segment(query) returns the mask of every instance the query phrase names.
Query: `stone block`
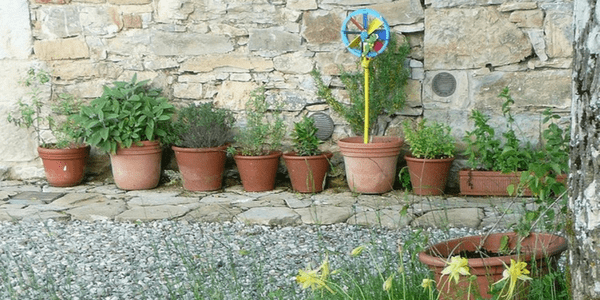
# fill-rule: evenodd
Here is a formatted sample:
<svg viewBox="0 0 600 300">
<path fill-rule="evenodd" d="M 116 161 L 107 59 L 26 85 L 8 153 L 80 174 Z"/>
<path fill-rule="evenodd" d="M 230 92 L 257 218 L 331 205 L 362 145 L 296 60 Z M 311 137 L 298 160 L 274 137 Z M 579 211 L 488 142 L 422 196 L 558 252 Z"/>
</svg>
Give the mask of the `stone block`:
<svg viewBox="0 0 600 300">
<path fill-rule="evenodd" d="M 381 14 L 385 19 L 389 26 L 393 26 L 401 24 L 413 24 L 418 22 L 424 19 L 424 11 L 419 0 L 402 0 L 399 1 L 374 5 L 370 7 Z"/>
<path fill-rule="evenodd" d="M 42 60 L 52 60 L 71 59 L 88 58 L 90 54 L 86 43 L 84 40 L 77 38 L 67 38 L 69 39 L 47 40 L 34 42 L 34 52 L 37 57 Z"/>
<path fill-rule="evenodd" d="M 215 106 L 225 108 L 236 111 L 240 111 L 245 109 L 245 105 L 248 100 L 250 96 L 251 91 L 258 87 L 257 83 L 251 82 L 244 82 L 224 81 L 221 86 L 217 95 L 214 101 Z"/>
<path fill-rule="evenodd" d="M 326 11 L 311 11 L 309 12 L 305 12 L 303 18 L 303 27 L 304 29 L 302 35 L 310 44 L 324 44 L 338 42 L 341 40 L 340 30 L 344 17 L 338 13 Z"/>
<path fill-rule="evenodd" d="M 237 54 L 212 54 L 191 58 L 182 63 L 181 70 L 191 72 L 200 73 L 213 71 L 214 69 L 228 67 L 234 67 L 240 69 L 244 69 L 247 73 L 248 71 L 257 72 L 268 72 L 274 70 L 273 61 L 271 60 L 253 56 L 244 56 Z"/>
<path fill-rule="evenodd" d="M 233 45 L 229 38 L 223 35 L 187 33 L 178 33 L 155 31 L 151 34 L 151 50 L 157 55 L 167 56 L 190 55 L 199 55 L 221 53 L 226 53 L 233 50 Z"/>
<path fill-rule="evenodd" d="M 109 5 L 110 4 L 121 5 L 135 5 L 148 4 L 152 3 L 152 0 L 108 0 Z"/>
<path fill-rule="evenodd" d="M 159 0 L 156 6 L 156 21 L 164 23 L 170 23 L 174 22 L 178 20 L 183 20 L 187 19 L 190 14 L 194 11 L 194 3 L 189 0 Z"/>
<path fill-rule="evenodd" d="M 105 48 L 107 49 L 108 53 L 112 53 L 117 54 L 121 56 L 130 56 L 136 54 L 141 54 L 150 53 L 150 49 L 151 41 L 152 37 L 147 32 L 140 30 L 129 30 L 121 33 L 114 38 L 106 39 L 106 44 Z"/>
<path fill-rule="evenodd" d="M 71 2 L 71 0 L 35 0 L 35 3 L 42 4 L 67 4 Z"/>
<path fill-rule="evenodd" d="M 66 38 L 80 35 L 83 31 L 79 16 L 80 16 L 80 7 L 68 5 L 70 6 L 45 6 L 39 9 L 40 19 L 40 31 L 39 35 L 43 38 L 53 39 L 60 38 Z"/>
<path fill-rule="evenodd" d="M 56 61 L 52 62 L 49 66 L 52 74 L 54 78 L 67 81 L 71 80 L 80 79 L 88 79 L 93 77 L 97 75 L 97 64 L 93 63 L 89 61 L 83 61 L 79 60 L 75 61 L 66 60 L 62 61 Z"/>
<path fill-rule="evenodd" d="M 192 99 L 201 99 L 203 94 L 202 84 L 198 83 L 179 83 L 173 85 L 173 96 L 177 98 Z"/>
<path fill-rule="evenodd" d="M 302 222 L 300 215 L 293 210 L 286 207 L 255 207 L 257 208 L 252 208 L 247 211 L 237 215 L 236 219 L 243 223 L 250 224 L 268 225 L 277 226 L 292 226 L 301 224 Z"/>
<path fill-rule="evenodd" d="M 546 52 L 550 58 L 558 58 L 573 57 L 573 48 L 572 44 L 574 39 L 573 34 L 573 18 L 571 14 L 557 11 L 552 11 L 547 13 L 544 23 L 544 30 L 547 48 Z"/>
<path fill-rule="evenodd" d="M 505 2 L 500 5 L 499 10 L 499 11 L 504 12 L 510 12 L 518 10 L 526 10 L 537 9 L 538 7 L 537 2 Z"/>
<path fill-rule="evenodd" d="M 115 7 L 91 6 L 81 8 L 79 18 L 84 31 L 87 35 L 100 36 L 113 35 L 122 29 L 123 25 L 120 14 Z"/>
<path fill-rule="evenodd" d="M 286 4 L 286 8 L 290 9 L 299 10 L 314 10 L 318 8 L 317 1 L 315 0 L 288 0 Z"/>
<path fill-rule="evenodd" d="M 534 51 L 539 59 L 542 61 L 544 61 L 548 60 L 548 57 L 546 53 L 546 46 L 544 37 L 544 33 L 542 29 L 527 29 L 526 32 L 533 46 Z"/>
<path fill-rule="evenodd" d="M 0 60 L 9 58 L 18 59 L 27 59 L 32 51 L 32 35 L 29 17 L 29 8 L 27 0 L 10 0 L 12 1 L 7 1 L 0 6 Z"/>
<path fill-rule="evenodd" d="M 324 53 L 316 53 L 315 56 L 316 66 L 320 71 L 322 76 L 326 76 L 341 75 L 340 66 L 346 70 L 355 70 L 357 67 L 358 58 L 347 51 L 334 51 L 336 52 Z"/>
<path fill-rule="evenodd" d="M 425 79 L 423 83 L 423 107 L 427 110 L 468 109 L 470 105 L 469 89 L 470 85 L 469 79 L 469 75 L 467 71 L 454 70 L 450 71 L 429 71 L 425 73 Z M 443 93 L 446 89 L 446 85 L 452 83 L 445 83 L 444 80 L 437 79 L 435 84 L 439 86 L 437 91 L 442 91 L 441 95 L 436 94 L 434 91 L 434 78 L 441 73 L 448 73 L 454 78 L 455 86 L 454 91 L 451 95 L 447 96 Z"/>
<path fill-rule="evenodd" d="M 301 37 L 295 34 L 276 29 L 250 29 L 249 34 L 248 49 L 251 51 L 259 51 L 266 56 L 270 57 L 289 52 L 299 51 L 303 49 L 301 42 Z"/>
<path fill-rule="evenodd" d="M 350 6 L 357 5 L 371 5 L 375 4 L 391 2 L 393 0 L 324 0 L 320 2 L 322 3 L 320 4 L 341 5 L 346 5 Z"/>
<path fill-rule="evenodd" d="M 517 63 L 528 57 L 532 52 L 532 47 L 527 37 L 515 24 L 510 22 L 493 7 L 483 7 L 470 9 L 461 8 L 457 9 L 426 9 L 426 19 L 424 41 L 425 45 L 424 52 L 424 58 L 425 70 L 456 69 L 466 69 L 483 67 L 487 65 L 498 66 Z"/>
<path fill-rule="evenodd" d="M 305 74 L 310 72 L 313 68 L 314 64 L 312 58 L 310 57 L 311 53 L 310 53 L 300 51 L 292 53 L 278 56 L 273 59 L 273 63 L 275 70 L 279 71 L 286 74 Z"/>
<path fill-rule="evenodd" d="M 535 27 L 539 28 L 543 25 L 544 15 L 543 10 L 527 10 L 525 11 L 515 11 L 510 14 L 509 21 L 513 22 L 519 27 L 523 27 L 530 28 Z"/>
</svg>

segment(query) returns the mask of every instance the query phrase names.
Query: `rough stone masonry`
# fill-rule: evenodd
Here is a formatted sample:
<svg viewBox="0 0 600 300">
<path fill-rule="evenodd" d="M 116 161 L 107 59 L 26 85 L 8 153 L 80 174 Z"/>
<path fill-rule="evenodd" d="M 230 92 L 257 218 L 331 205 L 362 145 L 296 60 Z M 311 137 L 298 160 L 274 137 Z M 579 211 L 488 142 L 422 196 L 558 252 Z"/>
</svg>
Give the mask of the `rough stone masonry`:
<svg viewBox="0 0 600 300">
<path fill-rule="evenodd" d="M 6 121 L 7 114 L 15 109 L 18 99 L 27 99 L 26 91 L 18 82 L 29 67 L 47 68 L 53 75 L 52 92 L 44 93 L 48 98 L 65 92 L 89 101 L 101 95 L 102 86 L 117 80 L 129 80 L 135 72 L 142 79 L 151 79 L 153 85 L 163 88 L 168 97 L 177 104 L 212 101 L 237 113 L 242 112 L 250 90 L 260 85 L 266 86 L 268 98 L 284 100 L 286 121 L 290 124 L 311 112 L 320 111 L 330 114 L 336 124 L 334 135 L 323 147 L 337 151 L 335 141 L 352 134 L 344 121 L 316 96 L 315 86 L 309 73 L 314 67 L 322 71 L 338 99 L 345 99 L 346 95 L 338 78 L 339 66 L 355 67 L 358 60 L 343 48 L 339 32 L 342 21 L 352 11 L 365 7 L 375 9 L 385 17 L 394 33 L 409 38 L 411 53 L 406 65 L 412 71 L 408 88 L 409 99 L 405 109 L 397 112 L 386 135 L 402 135 L 399 124 L 405 118 L 423 117 L 449 123 L 458 141 L 470 127 L 467 117 L 471 109 L 476 108 L 492 115 L 495 123 L 499 122 L 501 101 L 496 97 L 504 86 L 509 86 L 516 101 L 515 112 L 517 123 L 529 139 L 537 141 L 540 130 L 540 112 L 547 107 L 553 107 L 567 118 L 570 104 L 570 92 L 572 49 L 572 1 L 426 0 L 315 0 L 10 0 L 0 6 L 0 125 L 0 168 L 5 177 L 20 179 L 44 176 L 31 132 L 13 126 Z M 457 84 L 451 94 L 438 94 L 433 89 L 435 76 L 443 72 L 451 74 Z M 97 168 L 106 167 L 98 155 L 91 165 Z M 455 170 L 462 162 L 457 160 Z"/>
</svg>

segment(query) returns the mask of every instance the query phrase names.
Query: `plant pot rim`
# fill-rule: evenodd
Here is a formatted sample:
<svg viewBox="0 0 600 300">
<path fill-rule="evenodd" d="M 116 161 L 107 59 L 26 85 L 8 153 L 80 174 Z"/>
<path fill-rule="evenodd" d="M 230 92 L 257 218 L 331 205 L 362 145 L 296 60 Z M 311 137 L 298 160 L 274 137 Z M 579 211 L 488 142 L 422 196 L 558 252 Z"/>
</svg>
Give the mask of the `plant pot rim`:
<svg viewBox="0 0 600 300">
<path fill-rule="evenodd" d="M 365 145 L 363 136 L 355 136 L 353 137 L 349 137 L 338 140 L 338 144 L 351 146 L 354 147 L 369 147 L 369 145 L 374 145 L 389 144 L 401 146 L 404 140 L 402 138 L 395 136 L 372 136 L 370 142 Z"/>
<path fill-rule="evenodd" d="M 445 158 L 436 158 L 432 159 L 428 158 L 418 158 L 408 154 L 404 156 L 405 161 L 406 160 L 421 161 L 423 160 L 435 162 L 433 161 L 451 161 L 455 159 L 455 156 L 453 156 Z"/>
<path fill-rule="evenodd" d="M 292 159 L 312 159 L 325 157 L 326 158 L 331 158 L 333 155 L 333 153 L 329 151 L 324 151 L 317 155 L 305 156 L 303 156 L 297 155 L 295 151 L 291 151 L 289 152 L 283 153 L 282 157 Z"/>
<path fill-rule="evenodd" d="M 263 159 L 267 157 L 279 157 L 283 155 L 282 151 L 281 151 L 275 150 L 277 151 L 271 151 L 267 153 L 269 154 L 259 155 L 248 155 L 236 154 L 235 153 L 234 158 L 251 159 Z"/>
<path fill-rule="evenodd" d="M 173 145 L 171 146 L 172 150 L 176 151 L 185 152 L 203 152 L 218 151 L 222 151 L 226 149 L 230 146 L 230 142 L 220 146 L 214 147 L 193 148 L 188 147 L 184 147 Z"/>
<path fill-rule="evenodd" d="M 546 256 L 550 257 L 561 253 L 568 248 L 567 240 L 563 236 L 547 233 L 532 232 L 528 238 L 541 239 L 547 239 L 551 241 L 547 247 L 537 247 L 532 251 L 523 251 L 520 255 L 516 254 L 482 258 L 468 258 L 468 265 L 475 268 L 489 266 L 500 266 L 509 265 L 511 259 L 529 262 L 533 259 L 538 259 Z M 509 236 L 509 238 L 519 238 L 515 232 L 507 232 L 505 233 L 494 233 L 487 235 L 476 235 L 457 238 L 441 242 L 431 246 L 419 253 L 419 259 L 424 263 L 430 266 L 438 268 L 443 268 L 447 266 L 447 260 L 450 257 L 444 257 L 432 255 L 433 250 L 456 244 L 453 250 L 458 250 L 461 246 L 462 242 L 466 243 L 469 241 L 480 241 L 476 244 L 484 244 L 482 240 L 500 236 Z"/>
</svg>

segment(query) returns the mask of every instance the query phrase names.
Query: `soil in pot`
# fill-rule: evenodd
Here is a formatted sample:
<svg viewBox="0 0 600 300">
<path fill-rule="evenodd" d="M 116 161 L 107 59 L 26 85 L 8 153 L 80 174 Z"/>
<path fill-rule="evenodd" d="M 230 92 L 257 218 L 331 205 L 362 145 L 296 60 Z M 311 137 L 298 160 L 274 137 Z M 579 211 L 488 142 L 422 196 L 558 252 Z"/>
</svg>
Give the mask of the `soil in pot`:
<svg viewBox="0 0 600 300">
<path fill-rule="evenodd" d="M 46 178 L 49 184 L 56 187 L 68 187 L 78 185 L 83 180 L 85 173 L 85 168 L 91 146 L 83 146 L 83 147 L 64 149 L 57 149 L 38 147 L 38 152 L 43 162 Z"/>
<path fill-rule="evenodd" d="M 366 145 L 363 141 L 363 137 L 358 136 L 343 139 L 337 142 L 344 157 L 344 162 L 347 182 L 351 191 L 360 193 L 371 194 L 380 194 L 392 190 L 396 175 L 396 170 L 397 160 L 403 141 L 403 140 L 397 137 L 385 136 L 373 136 L 371 142 Z"/>
</svg>

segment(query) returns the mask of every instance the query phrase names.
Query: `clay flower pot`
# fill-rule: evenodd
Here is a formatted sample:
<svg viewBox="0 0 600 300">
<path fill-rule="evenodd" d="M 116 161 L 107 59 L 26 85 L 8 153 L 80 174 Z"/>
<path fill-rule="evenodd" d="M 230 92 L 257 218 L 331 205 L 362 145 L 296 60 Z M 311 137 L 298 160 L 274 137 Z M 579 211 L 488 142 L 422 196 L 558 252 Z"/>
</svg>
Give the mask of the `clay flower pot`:
<svg viewBox="0 0 600 300">
<path fill-rule="evenodd" d="M 482 171 L 466 169 L 459 171 L 459 177 L 460 191 L 462 195 L 483 196 L 510 196 L 507 189 L 511 184 L 517 187 L 520 182 L 521 172 L 503 173 L 499 171 Z M 557 181 L 565 183 L 567 179 L 567 174 L 560 174 L 556 176 Z M 525 189 L 522 194 L 522 196 L 531 196 L 532 194 L 529 189 Z"/>
<path fill-rule="evenodd" d="M 490 284 L 501 280 L 506 266 L 510 266 L 510 260 L 527 262 L 529 271 L 534 260 L 538 273 L 532 273 L 533 276 L 547 274 L 549 267 L 555 269 L 560 256 L 567 248 L 567 240 L 560 236 L 542 233 L 532 233 L 521 241 L 521 254 L 492 256 L 481 253 L 481 258 L 468 258 L 468 265 L 471 275 L 475 275 L 477 279 L 471 289 L 478 288 L 479 295 L 487 299 L 492 298 L 488 293 Z M 472 236 L 454 239 L 434 245 L 419 254 L 419 260 L 426 265 L 434 272 L 437 288 L 440 294 L 440 299 L 450 299 L 455 300 L 468 298 L 467 294 L 469 283 L 467 276 L 462 276 L 457 286 L 454 281 L 449 281 L 448 276 L 442 276 L 441 272 L 447 266 L 446 261 L 464 251 L 472 252 L 480 248 L 491 252 L 498 253 L 501 246 L 503 237 L 508 237 L 507 249 L 515 249 L 520 237 L 513 232 L 508 233 L 497 233 L 486 236 Z M 475 292 L 473 292 L 469 299 L 475 299 Z"/>
<path fill-rule="evenodd" d="M 210 191 L 219 190 L 222 185 L 222 180 L 226 156 L 226 150 L 229 144 L 227 144 L 219 147 L 205 148 L 187 148 L 171 146 L 175 153 L 177 163 L 183 179 L 183 186 L 186 190 L 195 191 Z"/>
<path fill-rule="evenodd" d="M 326 174 L 329 169 L 329 159 L 334 155 L 330 152 L 326 152 L 315 156 L 297 156 L 294 151 L 283 155 L 284 160 L 287 167 L 293 190 L 302 193 L 314 193 L 321 192 L 324 187 Z"/>
<path fill-rule="evenodd" d="M 276 176 L 279 163 L 279 159 L 282 154 L 282 151 L 274 151 L 267 155 L 257 156 L 234 155 L 234 159 L 238 168 L 244 190 L 251 192 L 269 191 L 274 189 Z"/>
<path fill-rule="evenodd" d="M 440 195 L 444 192 L 451 165 L 454 160 L 454 157 L 439 159 L 425 159 L 408 156 L 405 157 L 409 171 L 413 192 L 417 195 Z"/>
<path fill-rule="evenodd" d="M 68 187 L 78 185 L 82 180 L 85 174 L 85 168 L 91 147 L 89 145 L 70 149 L 53 149 L 38 147 L 38 153 L 43 162 L 46 178 L 49 184 L 56 187 Z"/>
<path fill-rule="evenodd" d="M 396 177 L 396 166 L 403 140 L 397 137 L 385 136 L 376 136 L 372 137 L 372 142 L 367 144 L 363 143 L 363 136 L 342 139 L 337 142 L 344 159 L 346 177 L 350 190 L 356 192 L 370 194 L 380 194 L 392 190 L 394 181 Z"/>
<path fill-rule="evenodd" d="M 134 144 L 129 148 L 124 148 L 118 147 L 116 153 L 110 155 L 112 171 L 115 183 L 118 188 L 126 190 L 138 190 L 155 188 L 159 183 L 161 172 L 161 163 L 162 149 L 158 141 L 143 141 L 141 146 Z"/>
</svg>

